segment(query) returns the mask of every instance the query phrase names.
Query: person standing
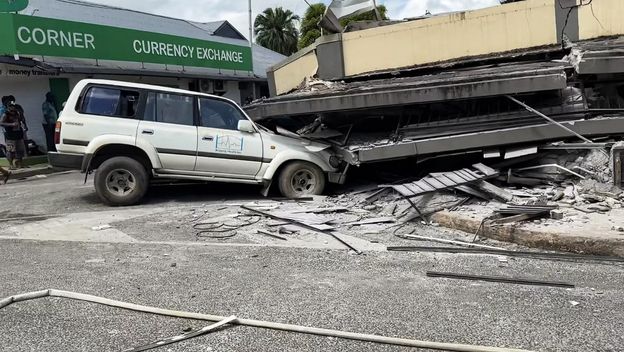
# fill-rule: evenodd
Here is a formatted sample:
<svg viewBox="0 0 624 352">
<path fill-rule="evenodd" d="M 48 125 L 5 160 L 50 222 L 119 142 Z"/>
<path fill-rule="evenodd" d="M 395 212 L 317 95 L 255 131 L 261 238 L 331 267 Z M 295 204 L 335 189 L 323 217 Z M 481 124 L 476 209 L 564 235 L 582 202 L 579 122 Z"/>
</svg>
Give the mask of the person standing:
<svg viewBox="0 0 624 352">
<path fill-rule="evenodd" d="M 19 111 L 12 100 L 0 118 L 0 124 L 5 130 L 4 136 L 5 138 L 7 150 L 7 160 L 9 161 L 10 169 L 19 168 L 23 168 L 22 160 L 25 155 L 24 132 L 22 125 L 22 119 Z"/>
<path fill-rule="evenodd" d="M 56 151 L 54 140 L 54 134 L 56 122 L 58 118 L 58 109 L 55 97 L 52 92 L 47 92 L 45 98 L 45 100 L 42 105 L 43 121 L 43 128 L 45 133 L 47 152 Z"/>
<path fill-rule="evenodd" d="M 7 170 L 0 166 L 0 174 L 2 174 L 3 178 L 3 184 L 6 184 L 9 179 L 11 172 Z M 6 97 L 2 97 L 2 103 L 0 106 L 0 119 L 2 118 L 6 110 L 6 108 L 5 104 L 8 104 L 8 97 L 4 96 Z M 8 161 L 8 156 L 7 159 Z"/>
<path fill-rule="evenodd" d="M 0 122 L 6 110 L 6 106 L 7 106 L 9 101 L 9 97 L 4 95 L 1 99 L 0 112 Z M 0 172 L 4 177 L 4 181 L 5 185 L 8 180 L 10 173 L 10 172 L 1 167 L 0 168 Z M 8 154 L 4 156 L 9 160 Z M 10 166 L 12 165 L 11 161 L 9 161 Z M 6 153 L 6 148 L 5 150 L 5 155 Z"/>
<path fill-rule="evenodd" d="M 23 145 L 24 156 L 28 156 L 27 145 L 26 141 L 28 140 L 27 132 L 29 131 L 25 116 L 23 107 L 16 102 L 16 98 L 11 94 L 8 98 L 10 103 L 9 104 L 15 107 L 19 114 L 18 118 L 22 133 L 22 137 L 21 141 Z"/>
<path fill-rule="evenodd" d="M 0 175 L 1 173 L 3 177 L 2 182 L 3 180 L 3 184 L 6 184 L 8 181 L 11 175 L 11 172 L 7 170 L 0 166 Z"/>
</svg>

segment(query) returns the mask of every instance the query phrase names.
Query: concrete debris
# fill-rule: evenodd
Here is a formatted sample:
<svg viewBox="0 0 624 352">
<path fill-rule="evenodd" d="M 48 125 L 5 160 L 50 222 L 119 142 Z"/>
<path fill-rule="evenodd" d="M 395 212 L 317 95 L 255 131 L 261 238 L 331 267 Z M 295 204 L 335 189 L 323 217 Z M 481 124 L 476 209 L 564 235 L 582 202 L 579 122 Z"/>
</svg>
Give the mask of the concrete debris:
<svg viewBox="0 0 624 352">
<path fill-rule="evenodd" d="M 299 233 L 301 230 L 302 229 L 294 225 L 286 225 L 284 226 L 280 226 L 278 230 L 279 233 L 282 234 L 292 234 Z"/>
<path fill-rule="evenodd" d="M 573 288 L 576 286 L 570 283 L 560 282 L 544 281 L 540 280 L 517 278 L 512 278 L 496 276 L 477 275 L 439 272 L 429 271 L 425 273 L 428 277 L 443 278 L 457 279 L 481 281 L 503 283 L 517 284 L 528 285 L 547 286 L 567 288 Z"/>
<path fill-rule="evenodd" d="M 551 219 L 557 220 L 561 220 L 564 218 L 564 214 L 562 211 L 558 210 L 552 210 L 551 209 L 550 214 Z"/>
<path fill-rule="evenodd" d="M 552 195 L 551 200 L 553 201 L 557 201 L 561 200 L 564 196 L 564 191 L 560 190 L 558 190 Z"/>
<path fill-rule="evenodd" d="M 257 230 L 258 235 L 259 234 L 262 234 L 270 237 L 279 239 L 280 240 L 287 241 L 288 239 L 284 237 L 278 235 L 267 231 L 261 230 Z"/>
<path fill-rule="evenodd" d="M 347 225 L 354 226 L 368 225 L 372 224 L 389 223 L 394 223 L 396 218 L 392 217 L 382 217 L 380 218 L 372 218 L 350 223 L 347 223 Z"/>
<path fill-rule="evenodd" d="M 587 209 L 605 213 L 610 211 L 612 209 L 609 206 L 601 204 L 595 204 L 588 206 Z"/>
<path fill-rule="evenodd" d="M 91 230 L 96 231 L 100 231 L 113 228 L 110 225 L 106 224 L 105 225 L 95 226 L 91 228 Z"/>
<path fill-rule="evenodd" d="M 364 253 L 349 242 L 351 241 L 335 230 L 335 228 L 325 224 L 330 221 L 325 219 L 314 214 L 293 214 L 286 211 L 270 212 L 244 205 L 241 208 L 250 212 L 275 220 L 289 221 L 294 224 L 313 231 L 329 235 L 343 244 L 358 255 Z M 314 215 L 314 217 L 302 217 L 299 215 Z"/>
<path fill-rule="evenodd" d="M 591 194 L 584 194 L 583 197 L 584 200 L 589 202 L 592 203 L 598 203 L 603 202 L 605 201 L 605 197 L 597 195 Z"/>
<path fill-rule="evenodd" d="M 481 181 L 475 185 L 482 191 L 490 195 L 495 199 L 503 201 L 508 202 L 512 201 L 514 197 L 513 194 L 486 181 Z"/>
</svg>

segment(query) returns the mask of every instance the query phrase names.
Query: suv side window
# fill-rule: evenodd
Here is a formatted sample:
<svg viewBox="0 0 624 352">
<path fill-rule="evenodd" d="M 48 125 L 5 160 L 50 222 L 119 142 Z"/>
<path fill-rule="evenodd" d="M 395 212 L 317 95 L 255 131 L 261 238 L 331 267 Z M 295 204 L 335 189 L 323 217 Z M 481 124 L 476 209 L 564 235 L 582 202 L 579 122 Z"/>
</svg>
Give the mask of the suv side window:
<svg viewBox="0 0 624 352">
<path fill-rule="evenodd" d="M 140 99 L 140 92 L 111 87 L 90 87 L 83 99 L 82 107 L 80 112 L 86 114 L 105 116 L 127 118 L 134 118 L 137 112 Z"/>
<path fill-rule="evenodd" d="M 144 120 L 165 123 L 194 126 L 194 104 L 195 98 L 191 96 L 161 92 L 149 92 L 147 98 L 145 109 Z"/>
<path fill-rule="evenodd" d="M 200 98 L 200 125 L 204 127 L 233 130 L 237 130 L 238 126 L 238 121 L 242 120 L 246 120 L 246 118 L 238 108 L 232 104 L 222 100 L 206 98 Z"/>
</svg>

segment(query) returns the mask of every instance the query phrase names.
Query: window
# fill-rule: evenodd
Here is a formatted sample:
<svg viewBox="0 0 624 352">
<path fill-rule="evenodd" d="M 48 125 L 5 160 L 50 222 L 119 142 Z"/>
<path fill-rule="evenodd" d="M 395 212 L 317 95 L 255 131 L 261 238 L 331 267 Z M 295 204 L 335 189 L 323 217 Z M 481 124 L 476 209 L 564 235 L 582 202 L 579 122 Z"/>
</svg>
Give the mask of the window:
<svg viewBox="0 0 624 352">
<path fill-rule="evenodd" d="M 246 120 L 246 118 L 237 107 L 230 103 L 221 100 L 201 98 L 200 101 L 200 106 L 201 126 L 213 128 L 235 130 L 238 128 L 238 121 L 242 120 Z"/>
<path fill-rule="evenodd" d="M 139 92 L 132 91 L 115 88 L 91 87 L 88 91 L 83 101 L 81 113 L 96 115 L 120 117 L 127 118 L 131 118 L 135 117 L 137 110 L 140 96 Z"/>
<path fill-rule="evenodd" d="M 144 120 L 151 121 L 174 124 L 194 126 L 194 97 L 175 94 L 150 92 L 148 95 L 145 109 Z"/>
</svg>

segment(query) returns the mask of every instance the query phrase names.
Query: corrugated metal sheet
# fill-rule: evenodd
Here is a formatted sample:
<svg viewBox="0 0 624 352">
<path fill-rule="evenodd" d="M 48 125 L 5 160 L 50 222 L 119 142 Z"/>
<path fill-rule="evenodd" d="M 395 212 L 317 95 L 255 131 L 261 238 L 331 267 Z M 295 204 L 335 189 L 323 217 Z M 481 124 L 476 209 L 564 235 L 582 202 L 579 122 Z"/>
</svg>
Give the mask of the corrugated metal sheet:
<svg viewBox="0 0 624 352">
<path fill-rule="evenodd" d="M 191 38 L 248 46 L 248 41 L 213 36 L 214 31 L 226 21 L 221 21 L 201 23 L 152 14 L 105 5 L 73 0 L 30 0 L 29 6 L 21 14 L 32 14 L 36 16 L 103 25 L 174 35 Z"/>
<path fill-rule="evenodd" d="M 453 188 L 462 185 L 475 182 L 498 175 L 497 171 L 482 164 L 475 164 L 472 169 L 466 168 L 460 170 L 441 173 L 433 173 L 426 177 L 418 181 L 396 185 L 388 186 L 395 190 L 404 197 L 410 198 L 427 193 L 435 192 L 440 190 Z"/>
</svg>

